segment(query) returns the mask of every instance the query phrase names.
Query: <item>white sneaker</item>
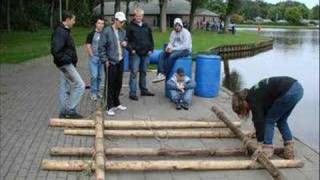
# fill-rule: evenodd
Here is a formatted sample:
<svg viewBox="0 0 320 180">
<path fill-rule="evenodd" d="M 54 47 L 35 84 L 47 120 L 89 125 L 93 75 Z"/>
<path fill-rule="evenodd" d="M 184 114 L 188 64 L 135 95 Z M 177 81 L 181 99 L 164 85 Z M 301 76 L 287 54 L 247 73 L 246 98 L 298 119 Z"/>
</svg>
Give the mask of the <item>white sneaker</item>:
<svg viewBox="0 0 320 180">
<path fill-rule="evenodd" d="M 165 75 L 164 75 L 160 73 L 159 73 L 156 78 L 151 82 L 155 83 L 160 82 L 165 80 L 166 76 L 165 78 Z"/>
<path fill-rule="evenodd" d="M 97 95 L 93 95 L 95 94 L 91 95 L 90 99 L 93 101 L 97 101 Z"/>
<path fill-rule="evenodd" d="M 124 105 L 120 105 L 116 107 L 118 109 L 122 111 L 128 110 L 127 109 L 127 107 L 123 106 Z"/>
<path fill-rule="evenodd" d="M 114 108 L 112 108 L 106 111 L 106 112 L 108 116 L 114 116 L 115 114 Z"/>
</svg>

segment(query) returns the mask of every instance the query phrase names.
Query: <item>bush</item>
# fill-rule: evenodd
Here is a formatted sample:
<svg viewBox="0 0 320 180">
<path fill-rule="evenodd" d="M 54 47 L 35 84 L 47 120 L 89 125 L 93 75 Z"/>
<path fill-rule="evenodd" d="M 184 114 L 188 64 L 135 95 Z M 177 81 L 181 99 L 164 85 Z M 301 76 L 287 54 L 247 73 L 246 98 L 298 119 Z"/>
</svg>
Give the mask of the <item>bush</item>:
<svg viewBox="0 0 320 180">
<path fill-rule="evenodd" d="M 238 24 L 242 23 L 244 21 L 244 17 L 240 15 L 236 14 L 234 14 L 233 16 L 232 14 L 230 21 L 231 19 L 231 22 Z"/>
</svg>

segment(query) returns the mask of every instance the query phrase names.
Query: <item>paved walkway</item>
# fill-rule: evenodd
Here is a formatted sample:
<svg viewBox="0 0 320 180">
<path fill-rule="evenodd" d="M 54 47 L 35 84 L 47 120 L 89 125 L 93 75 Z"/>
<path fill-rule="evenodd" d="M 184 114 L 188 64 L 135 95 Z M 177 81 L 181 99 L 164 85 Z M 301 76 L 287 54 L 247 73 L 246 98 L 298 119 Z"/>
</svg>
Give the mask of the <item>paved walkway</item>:
<svg viewBox="0 0 320 180">
<path fill-rule="evenodd" d="M 94 175 L 87 172 L 70 172 L 42 171 L 40 167 L 42 159 L 87 159 L 78 157 L 50 157 L 48 150 L 52 147 L 56 146 L 71 147 L 89 147 L 93 146 L 93 137 L 77 137 L 64 135 L 62 129 L 48 127 L 48 120 L 53 117 L 57 117 L 58 73 L 52 62 L 52 58 L 49 56 L 18 65 L 1 65 L 0 78 L 1 118 L 0 148 L 1 152 L 0 161 L 0 179 L 9 180 L 14 179 L 18 180 L 23 179 L 33 180 L 40 179 L 57 180 L 68 179 L 94 179 Z M 150 90 L 156 93 L 156 97 L 141 97 L 138 102 L 133 102 L 128 99 L 128 89 L 126 85 L 128 81 L 128 76 L 126 72 L 123 91 L 122 103 L 128 107 L 128 111 L 119 113 L 114 119 L 135 119 L 154 120 L 158 119 L 173 120 L 218 120 L 209 109 L 215 102 L 230 113 L 230 98 L 225 92 L 221 92 L 218 98 L 209 99 L 194 97 L 194 103 L 190 111 L 176 111 L 173 105 L 163 96 L 163 83 L 150 86 Z M 182 180 L 241 179 L 272 179 L 266 170 L 255 170 L 253 171 L 198 171 L 126 172 L 107 172 L 107 180 L 165 180 L 169 179 Z M 110 138 L 105 140 L 106 147 L 161 147 L 190 148 L 213 147 L 221 148 L 240 147 L 241 143 L 236 139 L 167 139 L 157 140 L 153 138 Z M 280 170 L 290 179 L 310 179 L 315 180 L 319 179 L 319 155 L 300 142 L 296 142 L 297 158 L 303 160 L 305 164 L 304 168 L 298 169 L 286 169 Z M 79 107 L 81 113 L 90 118 L 94 109 L 94 104 L 90 101 L 88 92 L 86 92 Z M 89 79 L 87 75 L 87 60 L 82 49 L 79 49 L 80 64 L 79 69 L 85 80 Z M 244 129 L 252 128 L 249 121 L 244 125 Z M 248 159 L 247 157 L 234 157 L 222 159 Z M 124 157 L 116 159 L 147 159 L 145 158 L 135 158 Z M 155 73 L 149 73 L 149 78 L 154 77 Z M 222 158 L 200 158 L 204 159 L 220 159 Z"/>
</svg>

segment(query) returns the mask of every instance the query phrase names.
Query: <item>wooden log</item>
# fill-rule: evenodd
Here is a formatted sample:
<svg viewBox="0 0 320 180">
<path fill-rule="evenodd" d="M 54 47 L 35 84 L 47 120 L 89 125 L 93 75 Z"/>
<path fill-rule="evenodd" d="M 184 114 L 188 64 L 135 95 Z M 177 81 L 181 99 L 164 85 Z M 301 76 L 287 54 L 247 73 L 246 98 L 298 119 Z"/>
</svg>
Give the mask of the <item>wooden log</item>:
<svg viewBox="0 0 320 180">
<path fill-rule="evenodd" d="M 244 156 L 246 153 L 245 149 L 241 148 L 225 149 L 204 148 L 184 149 L 154 148 L 109 148 L 105 149 L 105 156 Z M 79 156 L 91 156 L 95 152 L 93 148 L 86 148 L 68 147 L 64 148 L 60 147 L 53 147 L 50 151 L 50 155 Z"/>
<path fill-rule="evenodd" d="M 224 129 L 226 130 L 214 130 L 216 131 L 208 130 L 203 130 L 199 131 L 191 130 L 106 130 L 104 131 L 104 135 L 109 136 L 130 137 L 147 137 L 172 138 L 235 138 L 236 136 L 228 129 Z M 93 131 L 95 130 L 87 129 L 65 129 L 63 134 L 70 135 L 74 135 L 93 136 L 95 132 Z M 250 134 L 250 132 L 245 132 L 246 135 Z"/>
<path fill-rule="evenodd" d="M 226 126 L 223 122 L 213 121 L 167 121 L 169 120 L 163 121 L 157 120 L 153 121 L 147 120 L 108 120 L 109 121 L 104 121 L 104 127 L 110 129 L 145 129 L 150 128 L 154 129 L 167 128 L 225 128 Z M 50 119 L 49 125 L 53 127 L 61 127 L 84 128 L 90 128 L 95 126 L 95 124 L 93 120 L 81 120 L 61 119 Z M 236 126 L 240 126 L 240 121 L 238 122 L 234 122 L 235 127 Z"/>
<path fill-rule="evenodd" d="M 256 169 L 260 169 L 265 168 L 258 163 L 252 164 L 252 160 L 229 160 L 225 161 L 219 160 L 154 160 L 152 161 L 107 161 L 105 164 L 105 170 L 109 171 L 113 170 L 120 171 L 118 170 L 137 171 L 164 170 L 237 170 Z M 95 164 L 91 161 L 71 160 L 62 161 L 52 160 L 42 160 L 42 170 L 81 171 L 86 170 L 91 168 L 89 167 L 95 168 Z M 299 160 L 270 160 L 276 167 L 283 168 L 293 168 L 302 167 L 303 163 Z"/>
<path fill-rule="evenodd" d="M 104 133 L 103 116 L 101 108 L 100 103 L 97 103 L 97 109 L 95 113 L 96 114 L 95 119 L 95 155 L 94 153 L 95 161 L 95 169 L 96 179 L 99 180 L 105 180 L 105 168 L 104 170 L 105 162 L 104 145 L 103 140 L 104 142 Z"/>
<path fill-rule="evenodd" d="M 228 117 L 226 113 L 224 113 L 222 109 L 219 107 L 215 105 L 213 105 L 212 110 L 217 116 L 220 119 L 224 122 L 225 122 L 227 126 L 231 129 L 234 134 L 242 140 L 246 147 L 250 152 L 253 152 L 258 148 L 256 143 L 251 139 L 246 136 L 243 132 L 232 124 L 229 117 Z M 276 166 L 276 165 L 271 162 L 265 155 L 264 153 L 260 153 L 258 157 L 258 161 L 264 166 L 273 177 L 275 179 L 285 179 L 285 177 L 283 175 Z"/>
</svg>

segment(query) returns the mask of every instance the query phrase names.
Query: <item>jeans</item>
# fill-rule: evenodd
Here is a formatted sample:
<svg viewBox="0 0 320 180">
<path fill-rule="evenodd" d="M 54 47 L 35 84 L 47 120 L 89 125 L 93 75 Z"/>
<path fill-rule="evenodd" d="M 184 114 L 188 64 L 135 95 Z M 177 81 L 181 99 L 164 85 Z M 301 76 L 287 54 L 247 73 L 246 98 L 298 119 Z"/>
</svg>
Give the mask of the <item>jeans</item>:
<svg viewBox="0 0 320 180">
<path fill-rule="evenodd" d="M 190 54 L 189 50 L 177 50 L 170 53 L 164 51 L 160 54 L 160 58 L 158 64 L 158 73 L 165 74 L 166 76 L 170 74 L 171 70 L 173 67 L 177 59 L 179 59 L 181 57 L 185 57 L 189 55 L 191 55 Z"/>
<path fill-rule="evenodd" d="M 175 90 L 169 90 L 170 95 L 171 99 L 171 101 L 173 101 L 175 103 L 181 102 L 188 105 L 191 105 L 193 92 L 193 89 L 190 89 L 186 90 L 183 94 L 181 91 Z"/>
<path fill-rule="evenodd" d="M 129 95 L 132 96 L 136 96 L 137 86 L 137 74 L 139 71 L 139 86 L 141 93 L 146 92 L 148 91 L 147 87 L 146 78 L 148 66 L 148 61 L 147 56 L 140 56 L 136 54 L 132 54 L 134 55 L 130 55 L 130 60 L 129 64 L 130 68 L 130 76 L 129 85 L 130 91 Z"/>
<path fill-rule="evenodd" d="M 61 70 L 60 85 L 59 99 L 60 109 L 60 113 L 71 112 L 76 112 L 76 108 L 80 102 L 85 89 L 85 84 L 80 75 L 72 64 L 68 64 L 63 66 L 59 68 Z"/>
<path fill-rule="evenodd" d="M 104 72 L 103 67 L 104 69 L 102 62 L 101 62 L 99 57 L 95 56 L 92 56 L 89 60 L 88 64 L 90 73 L 90 78 L 91 76 L 90 83 L 91 83 L 90 88 L 91 94 L 96 95 L 100 92 L 100 85 L 103 78 L 102 75 L 103 77 Z"/>
<path fill-rule="evenodd" d="M 123 60 L 116 64 L 110 64 L 110 66 L 108 68 L 108 90 L 107 101 L 107 105 L 106 109 L 108 110 L 114 107 L 116 107 L 120 105 L 120 101 L 119 98 L 122 86 L 123 72 L 123 61 L 125 60 Z"/>
<path fill-rule="evenodd" d="M 265 130 L 264 137 L 264 144 L 273 144 L 272 142 L 274 134 L 274 129 L 276 123 L 281 134 L 284 141 L 284 142 L 292 140 L 292 135 L 289 127 L 287 121 L 288 118 L 295 106 L 300 100 L 303 96 L 303 89 L 301 85 L 297 82 L 295 82 L 287 92 L 281 97 L 276 100 L 275 101 L 267 113 L 266 118 Z"/>
</svg>

